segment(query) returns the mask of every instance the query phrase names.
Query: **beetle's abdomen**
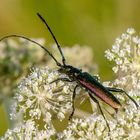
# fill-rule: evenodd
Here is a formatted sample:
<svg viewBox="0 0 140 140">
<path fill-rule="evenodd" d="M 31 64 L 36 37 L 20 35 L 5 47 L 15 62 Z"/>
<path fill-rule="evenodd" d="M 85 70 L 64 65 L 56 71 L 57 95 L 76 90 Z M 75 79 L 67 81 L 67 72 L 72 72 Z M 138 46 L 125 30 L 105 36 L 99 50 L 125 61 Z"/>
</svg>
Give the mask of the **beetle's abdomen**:
<svg viewBox="0 0 140 140">
<path fill-rule="evenodd" d="M 107 91 L 105 91 L 101 88 L 91 83 L 87 82 L 83 80 L 79 80 L 80 84 L 90 91 L 98 97 L 103 101 L 112 107 L 112 108 L 117 109 L 121 107 L 121 105 L 115 101 L 109 96 L 106 94 L 109 94 L 105 92 Z"/>
</svg>

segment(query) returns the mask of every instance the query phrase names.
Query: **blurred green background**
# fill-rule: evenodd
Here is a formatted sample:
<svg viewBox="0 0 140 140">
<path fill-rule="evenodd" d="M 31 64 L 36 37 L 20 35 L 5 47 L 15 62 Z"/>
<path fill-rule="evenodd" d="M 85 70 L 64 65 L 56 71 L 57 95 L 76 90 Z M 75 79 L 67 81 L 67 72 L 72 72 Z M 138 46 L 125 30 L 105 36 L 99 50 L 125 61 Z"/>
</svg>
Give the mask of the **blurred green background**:
<svg viewBox="0 0 140 140">
<path fill-rule="evenodd" d="M 92 47 L 94 55 L 94 62 L 98 64 L 99 68 L 99 72 L 101 79 L 105 80 L 109 80 L 113 78 L 111 70 L 111 66 L 112 64 L 108 62 L 104 56 L 104 50 L 111 47 L 114 42 L 115 38 L 119 36 L 121 33 L 125 32 L 128 27 L 132 27 L 136 29 L 136 30 L 139 35 L 140 27 L 140 20 L 139 16 L 140 12 L 140 0 L 68 0 L 29 0 L 0 0 L 0 37 L 11 34 L 23 35 L 29 37 L 41 37 L 45 38 L 48 44 L 53 41 L 49 33 L 42 23 L 36 15 L 37 12 L 41 13 L 48 23 L 53 31 L 59 42 L 62 46 L 71 46 L 75 44 L 88 45 Z M 7 121 L 3 106 L 1 104 L 0 109 L 0 136 L 4 134 L 4 133 L 8 127 Z"/>
</svg>

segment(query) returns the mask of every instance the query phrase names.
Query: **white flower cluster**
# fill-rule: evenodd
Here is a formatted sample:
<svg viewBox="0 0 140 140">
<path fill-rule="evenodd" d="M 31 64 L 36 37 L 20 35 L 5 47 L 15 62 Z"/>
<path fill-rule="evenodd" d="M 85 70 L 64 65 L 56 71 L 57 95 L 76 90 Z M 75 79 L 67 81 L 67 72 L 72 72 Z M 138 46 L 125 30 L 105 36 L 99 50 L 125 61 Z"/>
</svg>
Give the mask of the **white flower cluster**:
<svg viewBox="0 0 140 140">
<path fill-rule="evenodd" d="M 13 105 L 12 109 L 13 109 L 11 116 L 13 118 L 15 118 L 17 113 L 21 112 L 24 114 L 24 118 L 25 117 L 29 115 L 32 119 L 39 119 L 43 117 L 45 122 L 51 121 L 52 112 L 53 113 L 55 113 L 60 120 L 64 119 L 65 115 L 64 114 L 68 112 L 71 108 L 71 101 L 73 92 L 72 88 L 73 90 L 75 84 L 72 82 L 64 82 L 60 80 L 56 82 L 52 82 L 60 78 L 64 78 L 68 77 L 64 74 L 59 73 L 57 70 L 52 70 L 46 67 L 47 68 L 39 68 L 41 69 L 35 68 L 33 71 L 28 77 L 23 80 L 19 86 L 19 90 L 15 97 L 16 101 Z"/>
<path fill-rule="evenodd" d="M 140 38 L 136 35 L 135 34 L 135 30 L 131 28 L 130 28 L 125 32 L 127 33 L 123 33 L 120 37 L 116 39 L 115 44 L 113 45 L 111 50 L 107 50 L 105 53 L 107 54 L 105 55 L 110 61 L 114 61 L 116 65 L 112 68 L 115 74 L 116 72 L 119 77 L 116 81 L 115 80 L 116 85 L 121 85 L 121 87 L 127 89 L 127 91 L 133 90 L 136 89 L 140 89 L 140 52 Z"/>
<path fill-rule="evenodd" d="M 109 132 L 105 122 L 102 116 L 98 115 L 95 115 L 95 114 L 88 118 L 84 119 L 73 119 L 72 123 L 69 124 L 68 128 L 58 135 L 61 140 L 103 140 L 138 140 L 140 136 L 140 110 L 136 110 L 132 105 L 130 105 L 124 109 L 126 110 L 122 113 L 119 112 L 116 116 L 116 120 L 115 118 L 109 121 L 108 120 L 111 131 Z"/>
<path fill-rule="evenodd" d="M 49 140 L 53 138 L 57 140 L 111 140 L 109 139 L 116 140 L 138 140 L 140 135 L 140 124 L 139 126 L 140 120 L 140 110 L 133 109 L 131 105 L 126 108 L 125 107 L 125 112 L 116 115 L 116 119 L 111 120 L 110 119 L 109 124 L 111 131 L 109 132 L 105 122 L 102 116 L 100 115 L 94 114 L 88 118 L 84 119 L 73 119 L 69 124 L 67 128 L 63 131 L 58 133 L 53 127 L 43 127 L 46 129 L 40 130 L 35 126 L 35 122 L 33 121 L 28 120 L 25 125 L 20 126 L 22 127 L 16 127 L 16 128 L 12 130 L 8 130 L 2 140 L 9 140 L 8 138 L 12 139 L 17 138 L 21 139 L 21 140 L 25 138 L 42 140 L 46 139 Z"/>
<path fill-rule="evenodd" d="M 71 123 L 69 125 L 66 130 L 65 130 L 61 133 L 58 134 L 59 139 L 64 140 L 77 140 L 75 139 L 80 140 L 100 140 L 98 139 L 103 138 L 104 135 L 108 133 L 108 129 L 106 129 L 106 124 L 102 116 L 100 115 L 96 116 L 98 115 L 95 114 L 90 117 L 85 119 L 73 119 Z"/>
<path fill-rule="evenodd" d="M 54 134 L 55 134 L 55 131 L 52 127 L 50 130 L 49 126 L 46 131 L 46 129 L 42 130 L 40 130 L 38 126 L 37 126 L 35 121 L 31 120 L 28 120 L 26 121 L 22 124 L 20 124 L 15 128 L 12 130 L 7 130 L 7 131 L 4 136 L 4 137 L 1 138 L 1 140 L 42 140 L 46 139 L 47 140 L 51 139 Z"/>
</svg>

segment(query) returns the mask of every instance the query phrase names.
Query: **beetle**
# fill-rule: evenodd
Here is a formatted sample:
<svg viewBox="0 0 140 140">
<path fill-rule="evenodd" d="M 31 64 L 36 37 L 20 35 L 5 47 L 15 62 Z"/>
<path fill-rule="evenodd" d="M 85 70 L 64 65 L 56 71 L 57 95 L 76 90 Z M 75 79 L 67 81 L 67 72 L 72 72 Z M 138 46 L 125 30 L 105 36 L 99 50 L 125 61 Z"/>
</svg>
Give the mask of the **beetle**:
<svg viewBox="0 0 140 140">
<path fill-rule="evenodd" d="M 56 80 L 51 82 L 50 84 L 57 81 L 62 80 L 62 81 L 71 82 L 76 81 L 77 84 L 75 86 L 73 91 L 72 100 L 72 111 L 69 117 L 69 121 L 71 119 L 74 113 L 75 109 L 74 102 L 76 94 L 76 89 L 79 87 L 85 88 L 84 89 L 89 92 L 87 92 L 89 96 L 98 106 L 102 116 L 103 116 L 104 119 L 109 130 L 110 132 L 110 128 L 106 118 L 103 112 L 97 97 L 98 98 L 110 106 L 117 112 L 121 105 L 120 101 L 111 93 L 114 92 L 118 92 L 123 93 L 131 100 L 132 100 L 136 107 L 138 108 L 138 105 L 136 101 L 124 91 L 124 90 L 112 87 L 106 87 L 101 84 L 98 80 L 97 76 L 93 76 L 86 72 L 82 72 L 82 70 L 67 64 L 66 65 L 66 60 L 63 53 L 62 49 L 52 31 L 47 23 L 43 17 L 38 13 L 36 14 L 45 25 L 49 31 L 56 44 L 62 58 L 62 63 L 58 62 L 58 61 L 48 49 L 40 44 L 26 37 L 18 35 L 12 35 L 6 36 L 0 39 L 1 42 L 4 39 L 11 37 L 19 37 L 27 40 L 31 42 L 36 44 L 46 51 L 49 56 L 54 60 L 56 64 L 59 68 L 59 72 L 61 73 L 65 73 L 68 77 L 69 78 L 62 78 L 56 79 Z M 94 97 L 95 95 L 97 98 Z"/>
</svg>

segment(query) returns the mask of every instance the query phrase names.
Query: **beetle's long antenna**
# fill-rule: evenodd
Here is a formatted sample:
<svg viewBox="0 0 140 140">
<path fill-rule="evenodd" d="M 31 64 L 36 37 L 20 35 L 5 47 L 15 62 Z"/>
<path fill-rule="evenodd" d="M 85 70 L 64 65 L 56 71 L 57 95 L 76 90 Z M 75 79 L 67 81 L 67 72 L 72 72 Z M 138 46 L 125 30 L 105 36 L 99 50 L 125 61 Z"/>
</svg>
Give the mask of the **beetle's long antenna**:
<svg viewBox="0 0 140 140">
<path fill-rule="evenodd" d="M 56 63 L 57 65 L 61 67 L 61 63 L 59 63 L 56 59 L 50 52 L 51 51 L 47 51 L 49 50 L 47 49 L 42 45 L 37 42 L 35 42 L 35 41 L 23 36 L 17 35 L 8 35 L 10 36 L 6 36 L 0 39 L 0 41 L 1 41 L 7 38 L 13 37 L 17 37 L 22 38 L 31 42 L 37 45 L 46 51 L 53 59 Z"/>
<path fill-rule="evenodd" d="M 46 26 L 51 34 L 57 46 L 60 53 L 62 57 L 62 59 L 63 65 L 67 65 L 65 64 L 66 62 L 64 55 L 58 42 L 56 39 L 56 38 L 51 30 L 49 26 L 43 17 L 38 13 L 37 14 L 38 16 L 41 20 Z"/>
</svg>

